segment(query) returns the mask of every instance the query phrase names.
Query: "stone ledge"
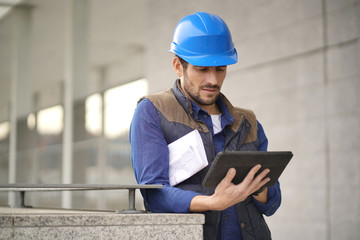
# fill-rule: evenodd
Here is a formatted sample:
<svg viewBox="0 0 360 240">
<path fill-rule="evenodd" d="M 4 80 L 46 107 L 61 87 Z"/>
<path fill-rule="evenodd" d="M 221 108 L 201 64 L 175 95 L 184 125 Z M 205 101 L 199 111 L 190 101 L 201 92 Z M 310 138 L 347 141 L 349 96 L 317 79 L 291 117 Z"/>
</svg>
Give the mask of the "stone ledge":
<svg viewBox="0 0 360 240">
<path fill-rule="evenodd" d="M 67 239 L 143 239 L 202 239 L 203 230 L 203 226 L 205 219 L 204 215 L 200 214 L 119 214 L 113 212 L 70 211 L 58 210 L 24 209 L 0 208 L 0 239 L 52 239 L 56 238 Z"/>
</svg>

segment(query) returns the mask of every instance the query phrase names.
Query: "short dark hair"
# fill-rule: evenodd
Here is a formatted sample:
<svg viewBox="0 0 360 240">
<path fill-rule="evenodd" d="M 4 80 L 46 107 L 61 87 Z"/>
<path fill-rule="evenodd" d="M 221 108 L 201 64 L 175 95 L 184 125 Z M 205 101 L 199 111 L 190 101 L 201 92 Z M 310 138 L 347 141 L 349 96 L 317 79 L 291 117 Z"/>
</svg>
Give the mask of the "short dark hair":
<svg viewBox="0 0 360 240">
<path fill-rule="evenodd" d="M 174 56 L 177 57 L 179 60 L 184 70 L 186 70 L 188 65 L 188 62 L 182 58 L 177 55 Z"/>
</svg>

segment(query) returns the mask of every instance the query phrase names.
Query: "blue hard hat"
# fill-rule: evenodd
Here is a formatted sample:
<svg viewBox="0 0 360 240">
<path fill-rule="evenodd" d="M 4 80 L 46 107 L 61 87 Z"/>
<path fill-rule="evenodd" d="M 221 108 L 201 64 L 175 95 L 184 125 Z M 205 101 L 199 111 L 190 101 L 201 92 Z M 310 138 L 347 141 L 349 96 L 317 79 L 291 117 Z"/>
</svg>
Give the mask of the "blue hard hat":
<svg viewBox="0 0 360 240">
<path fill-rule="evenodd" d="M 197 66 L 221 66 L 233 64 L 237 63 L 237 52 L 234 46 L 230 32 L 225 22 L 219 17 L 215 15 L 203 12 L 199 12 L 188 16 L 187 16 L 180 20 L 175 29 L 172 43 L 169 51 L 174 53 L 191 64 Z"/>
</svg>

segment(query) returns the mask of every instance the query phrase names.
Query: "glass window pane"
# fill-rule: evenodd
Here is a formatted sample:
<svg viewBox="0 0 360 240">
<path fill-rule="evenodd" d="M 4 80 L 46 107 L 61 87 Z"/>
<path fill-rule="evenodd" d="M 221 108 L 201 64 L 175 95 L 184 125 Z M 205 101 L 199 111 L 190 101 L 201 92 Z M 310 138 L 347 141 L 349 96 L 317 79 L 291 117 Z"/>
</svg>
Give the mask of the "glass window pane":
<svg viewBox="0 0 360 240">
<path fill-rule="evenodd" d="M 96 136 L 100 135 L 102 131 L 102 98 L 101 94 L 97 93 L 90 96 L 86 99 L 85 108 L 85 126 L 87 131 L 92 134 Z"/>
<path fill-rule="evenodd" d="M 131 122 L 132 117 L 138 101 L 141 97 L 147 94 L 148 88 L 148 84 L 146 79 L 141 79 L 136 81 L 113 88 L 106 91 L 104 96 L 105 106 L 105 136 L 109 138 L 114 138 L 118 137 L 127 133 Z"/>
<path fill-rule="evenodd" d="M 63 128 L 63 108 L 61 105 L 57 105 L 52 107 L 41 110 L 38 113 L 38 118 L 37 116 L 38 122 L 37 129 L 40 134 L 48 135 L 53 134 L 59 134 L 62 132 Z"/>
</svg>

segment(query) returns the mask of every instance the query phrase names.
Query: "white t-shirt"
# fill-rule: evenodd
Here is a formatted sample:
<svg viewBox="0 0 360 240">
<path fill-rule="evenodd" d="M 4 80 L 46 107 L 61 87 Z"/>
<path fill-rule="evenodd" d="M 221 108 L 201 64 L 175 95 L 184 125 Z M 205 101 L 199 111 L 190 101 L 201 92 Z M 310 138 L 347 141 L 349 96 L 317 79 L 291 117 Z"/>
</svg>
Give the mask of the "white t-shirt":
<svg viewBox="0 0 360 240">
<path fill-rule="evenodd" d="M 221 125 L 221 114 L 217 114 L 219 115 L 211 115 L 212 122 L 213 124 L 213 128 L 214 134 L 216 134 L 222 130 Z"/>
</svg>

